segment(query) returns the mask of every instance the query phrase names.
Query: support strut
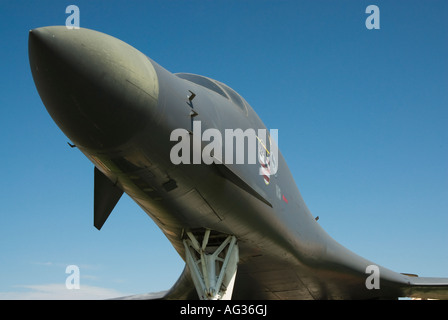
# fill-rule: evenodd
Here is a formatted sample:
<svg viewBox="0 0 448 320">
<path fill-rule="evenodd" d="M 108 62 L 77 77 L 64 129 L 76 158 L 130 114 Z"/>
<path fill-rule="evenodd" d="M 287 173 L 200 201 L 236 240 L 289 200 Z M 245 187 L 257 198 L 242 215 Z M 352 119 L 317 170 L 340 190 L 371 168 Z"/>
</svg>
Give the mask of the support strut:
<svg viewBox="0 0 448 320">
<path fill-rule="evenodd" d="M 198 295 L 201 300 L 230 300 L 232 295 L 236 274 L 239 257 L 238 247 L 236 237 L 231 235 L 213 234 L 210 229 L 206 229 L 203 235 L 201 244 L 200 235 L 190 232 L 186 232 L 187 238 L 183 239 L 186 255 L 186 262 L 190 270 Z"/>
</svg>

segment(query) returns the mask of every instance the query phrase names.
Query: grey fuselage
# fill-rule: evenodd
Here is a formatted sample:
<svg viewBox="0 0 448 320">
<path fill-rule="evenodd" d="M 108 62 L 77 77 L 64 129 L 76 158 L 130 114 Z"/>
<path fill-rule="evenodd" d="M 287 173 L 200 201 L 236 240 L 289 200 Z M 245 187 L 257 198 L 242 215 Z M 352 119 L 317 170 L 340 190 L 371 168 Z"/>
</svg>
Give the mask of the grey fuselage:
<svg viewBox="0 0 448 320">
<path fill-rule="evenodd" d="M 322 228 L 312 215 L 304 202 L 282 154 L 278 152 L 278 171 L 266 182 L 260 174 L 260 164 L 203 164 L 173 164 L 170 158 L 171 149 L 179 142 L 170 140 L 173 130 L 181 128 L 191 132 L 193 121 L 200 121 L 202 132 L 212 127 L 222 132 L 226 129 L 267 129 L 256 113 L 243 99 L 238 104 L 232 100 L 233 90 L 210 79 L 206 79 L 225 91 L 223 95 L 200 84 L 181 78 L 190 77 L 171 73 L 132 47 L 113 37 L 88 29 L 70 30 L 64 27 L 43 27 L 30 32 L 29 44 L 31 69 L 39 93 L 50 115 L 65 134 L 112 184 L 130 196 L 154 221 L 167 237 L 184 261 L 185 251 L 182 241 L 186 231 L 209 229 L 219 233 L 237 236 L 239 248 L 239 261 L 233 299 L 257 298 L 266 299 L 345 299 L 394 298 L 404 295 L 410 277 L 379 267 L 381 278 L 381 289 L 368 289 L 366 268 L 373 263 L 351 252 L 332 239 Z M 195 292 L 186 269 L 178 282 L 168 294 L 166 298 L 195 298 Z M 208 143 L 203 141 L 202 148 Z"/>
</svg>

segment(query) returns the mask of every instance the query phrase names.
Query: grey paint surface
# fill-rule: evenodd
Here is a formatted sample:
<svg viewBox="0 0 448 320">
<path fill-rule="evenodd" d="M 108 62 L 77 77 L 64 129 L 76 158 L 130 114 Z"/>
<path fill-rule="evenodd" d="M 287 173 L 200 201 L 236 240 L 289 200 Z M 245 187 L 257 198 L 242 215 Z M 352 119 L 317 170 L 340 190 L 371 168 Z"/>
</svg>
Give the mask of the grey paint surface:
<svg viewBox="0 0 448 320">
<path fill-rule="evenodd" d="M 192 120 L 201 121 L 202 129 L 215 128 L 222 132 L 226 129 L 267 129 L 254 111 L 245 101 L 243 108 L 221 94 L 171 73 L 134 48 L 113 37 L 89 29 L 69 30 L 64 27 L 45 27 L 30 31 L 29 46 L 30 64 L 36 86 L 44 104 L 52 118 L 66 135 L 95 166 L 95 227 L 100 228 L 124 191 L 154 220 L 184 260 L 185 256 L 182 240 L 186 231 L 199 232 L 206 227 L 218 233 L 236 235 L 240 251 L 240 258 L 233 297 L 237 299 L 257 298 L 266 299 L 366 299 L 410 296 L 446 298 L 448 294 L 448 279 L 417 278 L 395 272 L 380 266 L 380 289 L 366 289 L 366 267 L 375 264 L 344 248 L 325 232 L 309 211 L 280 152 L 278 154 L 278 173 L 270 177 L 268 186 L 259 174 L 259 164 L 173 164 L 170 159 L 170 150 L 177 142 L 170 141 L 170 133 L 177 128 L 192 129 Z M 197 298 L 187 267 L 165 299 Z M 277 196 L 277 186 L 287 201 Z M 222 89 L 227 90 L 222 84 L 214 82 Z M 191 92 L 197 95 L 190 101 Z M 111 183 L 104 182 L 103 174 Z"/>
</svg>

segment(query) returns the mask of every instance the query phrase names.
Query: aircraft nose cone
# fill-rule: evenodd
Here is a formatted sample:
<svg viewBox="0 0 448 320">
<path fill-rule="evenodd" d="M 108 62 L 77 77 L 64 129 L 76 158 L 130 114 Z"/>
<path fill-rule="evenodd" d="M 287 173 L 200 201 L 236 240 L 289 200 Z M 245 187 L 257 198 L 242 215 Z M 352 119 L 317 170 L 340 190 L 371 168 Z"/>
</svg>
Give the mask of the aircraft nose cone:
<svg viewBox="0 0 448 320">
<path fill-rule="evenodd" d="M 129 45 L 115 38 L 102 33 L 87 29 L 67 29 L 64 25 L 54 27 L 45 27 L 32 30 L 29 35 L 29 56 L 32 73 L 37 89 L 46 108 L 56 123 L 72 142 L 78 146 L 90 149 L 102 150 L 116 147 L 125 143 L 145 127 L 157 108 L 159 86 L 156 72 L 150 60 L 143 54 Z"/>
</svg>

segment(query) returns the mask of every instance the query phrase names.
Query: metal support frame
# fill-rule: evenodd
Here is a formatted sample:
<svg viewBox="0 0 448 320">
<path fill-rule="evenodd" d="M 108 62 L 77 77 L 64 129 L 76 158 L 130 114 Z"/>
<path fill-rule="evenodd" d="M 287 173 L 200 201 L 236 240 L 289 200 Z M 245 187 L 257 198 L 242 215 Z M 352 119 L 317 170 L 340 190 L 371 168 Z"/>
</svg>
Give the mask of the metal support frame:
<svg viewBox="0 0 448 320">
<path fill-rule="evenodd" d="M 201 300 L 230 300 L 232 295 L 236 274 L 239 257 L 238 247 L 236 237 L 230 235 L 219 238 L 224 240 L 220 244 L 216 243 L 210 243 L 210 238 L 211 230 L 206 228 L 201 245 L 195 235 L 191 232 L 186 232 L 187 238 L 183 240 L 186 254 L 186 262 L 190 270 L 198 295 Z"/>
</svg>

